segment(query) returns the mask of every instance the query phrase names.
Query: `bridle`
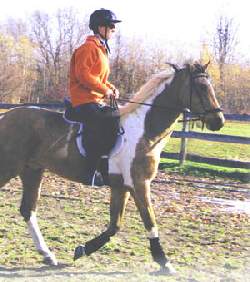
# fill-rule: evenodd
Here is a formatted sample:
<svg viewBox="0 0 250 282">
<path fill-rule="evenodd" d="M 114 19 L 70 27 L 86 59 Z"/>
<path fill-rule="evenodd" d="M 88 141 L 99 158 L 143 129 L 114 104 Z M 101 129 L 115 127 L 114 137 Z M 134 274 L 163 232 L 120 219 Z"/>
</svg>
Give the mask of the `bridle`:
<svg viewBox="0 0 250 282">
<path fill-rule="evenodd" d="M 194 75 L 190 74 L 190 104 L 189 108 L 191 113 L 194 115 L 200 116 L 204 116 L 208 114 L 213 113 L 221 112 L 223 111 L 222 109 L 218 107 L 219 108 L 210 109 L 206 109 L 206 106 L 203 100 L 202 96 L 199 91 L 195 91 L 197 92 L 196 93 L 204 110 L 202 113 L 192 112 L 192 107 L 193 91 L 194 93 L 193 89 L 195 89 L 197 90 L 197 86 L 195 82 L 196 79 L 199 78 L 204 78 L 208 79 L 209 77 L 207 73 L 200 73 L 196 75 Z"/>
<path fill-rule="evenodd" d="M 205 104 L 201 93 L 197 90 L 197 85 L 195 81 L 198 78 L 204 78 L 209 79 L 209 75 L 204 72 L 194 75 L 190 72 L 190 94 L 189 109 L 186 109 L 186 112 L 183 112 L 183 120 L 178 121 L 181 122 L 188 122 L 201 121 L 202 125 L 202 129 L 204 128 L 206 115 L 213 113 L 223 112 L 223 110 L 222 109 L 218 107 L 213 109 L 206 109 L 206 105 Z M 199 113 L 200 112 L 193 112 L 192 109 L 192 104 L 194 89 L 196 89 L 196 94 L 198 97 L 200 101 L 200 103 L 203 109 L 203 112 Z M 190 116 L 191 114 L 191 117 L 187 117 Z"/>
<path fill-rule="evenodd" d="M 181 122 L 202 121 L 204 125 L 204 120 L 205 116 L 211 113 L 215 113 L 222 112 L 224 111 L 222 109 L 218 107 L 213 109 L 206 109 L 206 106 L 202 97 L 202 96 L 199 91 L 196 91 L 196 93 L 204 110 L 204 111 L 200 113 L 192 111 L 192 104 L 194 89 L 197 89 L 197 85 L 195 81 L 198 78 L 204 78 L 208 79 L 209 77 L 207 73 L 199 73 L 195 75 L 193 75 L 190 71 L 190 93 L 189 108 L 183 107 L 184 106 L 178 107 L 172 107 L 161 105 L 148 103 L 140 102 L 135 102 L 128 99 L 120 98 L 116 99 L 112 98 L 114 100 L 112 101 L 111 102 L 111 106 L 114 106 L 114 101 L 118 100 L 117 101 L 143 105 L 156 108 L 163 109 L 171 110 L 175 110 L 179 111 L 183 113 L 184 119 L 177 121 Z M 116 104 L 116 109 L 117 107 L 117 102 Z"/>
</svg>

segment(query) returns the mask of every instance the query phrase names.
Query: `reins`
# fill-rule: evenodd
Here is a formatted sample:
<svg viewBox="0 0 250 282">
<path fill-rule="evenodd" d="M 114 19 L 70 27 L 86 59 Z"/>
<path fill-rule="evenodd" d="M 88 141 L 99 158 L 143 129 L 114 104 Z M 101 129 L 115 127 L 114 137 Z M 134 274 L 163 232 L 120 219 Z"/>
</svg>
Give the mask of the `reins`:
<svg viewBox="0 0 250 282">
<path fill-rule="evenodd" d="M 220 108 L 217 108 L 209 110 L 206 110 L 206 108 L 203 100 L 201 96 L 202 95 L 197 94 L 200 100 L 201 104 L 204 109 L 204 113 L 192 113 L 192 104 L 193 88 L 195 88 L 195 84 L 194 80 L 197 78 L 202 77 L 208 78 L 208 75 L 205 73 L 201 73 L 194 76 L 190 73 L 190 101 L 189 110 L 188 108 L 178 107 L 171 107 L 160 105 L 142 102 L 136 102 L 129 99 L 123 98 L 114 98 L 114 97 L 110 99 L 110 104 L 112 108 L 118 109 L 118 106 L 117 101 L 135 104 L 147 106 L 157 108 L 169 110 L 175 110 L 179 111 L 183 113 L 184 119 L 177 121 L 180 122 L 187 122 L 202 121 L 202 118 L 206 115 L 210 113 L 215 113 L 224 111 Z M 198 90 L 197 93 L 199 93 Z"/>
<path fill-rule="evenodd" d="M 194 117 L 190 118 L 191 112 L 189 109 L 178 108 L 170 107 L 154 104 L 147 103 L 141 102 L 135 102 L 128 99 L 120 98 L 119 98 L 115 100 L 117 100 L 123 102 L 131 103 L 136 104 L 147 106 L 155 108 L 157 108 L 169 110 L 181 110 L 181 112 L 187 116 L 187 119 L 180 120 L 177 122 L 188 122 L 201 120 L 201 118 L 199 117 Z"/>
<path fill-rule="evenodd" d="M 165 109 L 169 109 L 178 110 L 183 108 L 177 108 L 164 106 L 155 104 L 146 103 L 142 102 L 138 102 L 132 101 L 131 100 L 122 98 L 123 99 L 119 98 L 117 99 L 115 99 L 122 102 L 126 102 L 136 104 L 148 106 L 158 108 Z"/>
</svg>

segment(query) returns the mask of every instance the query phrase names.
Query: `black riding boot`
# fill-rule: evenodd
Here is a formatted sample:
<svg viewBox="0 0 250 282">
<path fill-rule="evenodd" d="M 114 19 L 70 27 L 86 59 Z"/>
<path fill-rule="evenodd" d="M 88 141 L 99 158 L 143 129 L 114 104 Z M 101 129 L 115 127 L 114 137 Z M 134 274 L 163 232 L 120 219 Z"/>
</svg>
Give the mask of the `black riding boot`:
<svg viewBox="0 0 250 282">
<path fill-rule="evenodd" d="M 108 174 L 109 168 L 109 159 L 106 155 L 105 157 L 101 157 L 99 167 L 98 166 L 100 173 L 101 173 L 104 185 L 110 186 L 108 185 L 110 185 L 109 176 L 109 172 Z"/>
<path fill-rule="evenodd" d="M 86 158 L 86 164 L 87 170 L 86 175 L 86 179 L 85 183 L 86 185 L 95 186 L 99 187 L 104 185 L 102 177 L 97 173 L 97 168 L 99 164 L 100 160 L 100 157 L 88 155 Z"/>
</svg>

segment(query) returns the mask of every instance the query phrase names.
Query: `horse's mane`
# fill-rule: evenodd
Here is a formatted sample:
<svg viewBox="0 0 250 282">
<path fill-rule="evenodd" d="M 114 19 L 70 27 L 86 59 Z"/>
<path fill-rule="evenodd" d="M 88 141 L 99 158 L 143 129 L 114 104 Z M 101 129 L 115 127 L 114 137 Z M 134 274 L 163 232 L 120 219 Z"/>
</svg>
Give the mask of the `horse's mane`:
<svg viewBox="0 0 250 282">
<path fill-rule="evenodd" d="M 132 98 L 130 100 L 135 103 L 129 103 L 129 102 L 123 106 L 121 106 L 120 111 L 121 116 L 132 112 L 136 110 L 139 106 L 137 103 L 141 103 L 145 101 L 148 97 L 152 96 L 161 84 L 163 82 L 167 80 L 169 80 L 173 77 L 173 73 L 168 70 L 165 70 L 161 72 L 152 76 L 144 85 L 142 85 L 138 92 L 136 92 Z"/>
</svg>

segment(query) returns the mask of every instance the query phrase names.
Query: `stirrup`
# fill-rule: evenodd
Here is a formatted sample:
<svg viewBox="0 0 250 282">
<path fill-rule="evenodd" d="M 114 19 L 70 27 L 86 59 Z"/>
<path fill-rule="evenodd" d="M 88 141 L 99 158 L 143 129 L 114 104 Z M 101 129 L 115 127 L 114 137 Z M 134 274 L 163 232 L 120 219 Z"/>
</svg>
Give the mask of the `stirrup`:
<svg viewBox="0 0 250 282">
<path fill-rule="evenodd" d="M 101 174 L 96 171 L 95 171 L 94 175 L 93 175 L 91 183 L 91 187 L 95 188 L 99 188 L 105 185 L 102 177 Z"/>
</svg>

